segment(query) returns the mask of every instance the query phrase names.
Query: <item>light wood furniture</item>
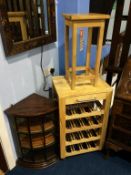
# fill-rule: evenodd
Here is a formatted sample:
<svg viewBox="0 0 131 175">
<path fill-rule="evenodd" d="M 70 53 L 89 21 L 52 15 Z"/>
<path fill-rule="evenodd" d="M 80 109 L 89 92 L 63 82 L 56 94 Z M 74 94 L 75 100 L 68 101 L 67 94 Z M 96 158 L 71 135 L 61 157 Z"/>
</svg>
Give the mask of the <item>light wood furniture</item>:
<svg viewBox="0 0 131 175">
<path fill-rule="evenodd" d="M 111 96 L 112 92 L 112 88 L 102 80 L 98 77 L 98 82 L 96 86 L 90 85 L 76 86 L 75 90 L 71 90 L 70 86 L 62 75 L 57 77 L 53 77 L 53 81 L 54 91 L 57 95 L 59 103 L 60 131 L 60 154 L 62 159 L 69 156 L 75 155 L 92 151 L 101 150 L 103 146 L 105 139 L 106 132 L 108 120 L 108 114 L 110 106 Z"/>
<path fill-rule="evenodd" d="M 63 14 L 63 15 L 65 19 L 65 66 L 66 78 L 71 86 L 72 89 L 75 89 L 75 85 L 78 84 L 85 84 L 91 83 L 96 85 L 99 75 L 100 60 L 101 58 L 102 48 L 104 31 L 105 21 L 107 19 L 109 19 L 109 15 L 99 14 Z M 86 28 L 84 27 L 88 28 L 88 38 L 86 56 L 86 62 L 85 66 L 77 66 L 77 30 L 80 28 Z M 97 27 L 99 30 L 99 32 L 97 45 L 96 60 L 95 64 L 94 69 L 91 69 L 90 64 L 91 51 L 92 37 L 92 29 Z M 73 65 L 69 66 L 69 31 L 70 27 L 72 30 L 72 61 L 71 59 L 72 64 Z M 84 75 L 78 76 L 77 73 L 81 72 L 79 71 L 84 71 L 85 73 Z"/>
<path fill-rule="evenodd" d="M 22 40 L 27 40 L 27 33 L 26 24 L 25 17 L 26 13 L 21 11 L 22 12 L 8 12 L 9 22 L 19 22 L 20 24 L 22 36 Z"/>
<path fill-rule="evenodd" d="M 57 160 L 57 142 L 56 138 L 57 132 L 56 134 L 57 128 L 56 130 L 57 110 L 57 105 L 52 101 L 46 98 L 36 94 L 32 94 L 26 98 L 11 107 L 5 111 L 9 118 L 9 120 L 14 120 L 12 121 L 13 125 L 13 128 L 15 125 L 15 128 L 14 133 L 15 131 L 17 138 L 13 137 L 16 148 L 16 149 L 17 154 L 19 149 L 17 164 L 22 166 L 35 168 L 46 167 L 56 162 Z M 12 126 L 11 123 L 10 121 L 10 126 Z"/>
</svg>

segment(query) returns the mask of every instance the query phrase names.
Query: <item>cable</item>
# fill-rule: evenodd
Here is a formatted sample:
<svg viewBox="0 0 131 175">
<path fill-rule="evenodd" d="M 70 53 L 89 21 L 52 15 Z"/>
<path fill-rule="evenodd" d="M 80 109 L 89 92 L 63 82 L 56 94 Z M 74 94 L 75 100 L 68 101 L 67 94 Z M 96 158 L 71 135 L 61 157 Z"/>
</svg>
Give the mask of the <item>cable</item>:
<svg viewBox="0 0 131 175">
<path fill-rule="evenodd" d="M 47 77 L 46 78 L 45 73 L 43 67 L 43 46 L 41 46 L 41 56 L 40 65 L 42 73 L 44 80 L 44 84 L 43 91 L 49 91 L 49 89 L 46 89 L 47 83 L 46 79 Z"/>
</svg>

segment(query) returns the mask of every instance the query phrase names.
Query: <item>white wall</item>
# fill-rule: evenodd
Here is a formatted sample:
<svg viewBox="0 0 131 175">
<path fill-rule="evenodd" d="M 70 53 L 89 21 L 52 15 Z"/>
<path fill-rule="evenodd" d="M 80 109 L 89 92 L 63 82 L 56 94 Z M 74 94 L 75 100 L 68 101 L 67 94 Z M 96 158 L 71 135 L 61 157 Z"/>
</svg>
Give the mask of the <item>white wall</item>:
<svg viewBox="0 0 131 175">
<path fill-rule="evenodd" d="M 0 38 L 0 105 L 3 111 L 8 108 L 12 104 L 14 104 L 26 97 L 34 92 L 36 92 L 41 95 L 48 96 L 48 94 L 43 91 L 43 83 L 44 85 L 43 76 L 40 68 L 41 48 L 37 48 L 12 57 L 8 58 L 5 57 L 1 39 L 1 36 Z M 48 45 L 44 46 L 43 59 L 43 67 L 51 67 L 55 68 L 55 73 L 57 74 L 59 73 L 58 66 L 58 52 L 57 43 L 55 43 Z M 1 141 L 5 132 L 8 132 L 7 137 L 9 145 L 12 151 L 14 162 L 16 158 L 16 154 L 14 148 L 13 142 L 12 140 L 8 122 L 6 115 L 3 120 L 3 115 L 1 115 L 0 118 L 0 123 L 4 121 L 5 126 L 0 135 Z M 8 168 L 12 168 L 14 164 L 12 163 Z M 11 157 L 7 157 L 8 160 Z M 7 149 L 6 147 L 5 145 L 5 149 Z M 49 84 L 51 84 L 50 81 Z"/>
</svg>

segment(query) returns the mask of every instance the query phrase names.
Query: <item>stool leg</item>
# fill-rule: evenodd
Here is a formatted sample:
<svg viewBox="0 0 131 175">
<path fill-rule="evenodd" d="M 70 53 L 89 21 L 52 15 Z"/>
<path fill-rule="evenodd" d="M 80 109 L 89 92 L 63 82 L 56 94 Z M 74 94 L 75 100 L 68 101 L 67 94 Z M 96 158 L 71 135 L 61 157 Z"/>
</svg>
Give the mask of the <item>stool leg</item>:
<svg viewBox="0 0 131 175">
<path fill-rule="evenodd" d="M 76 75 L 76 66 L 77 52 L 77 25 L 75 24 L 73 24 L 72 29 L 72 75 L 71 88 L 74 89 L 75 89 Z"/>
<path fill-rule="evenodd" d="M 65 75 L 68 82 L 69 82 L 69 26 L 65 25 L 65 74 L 67 75 Z"/>
<path fill-rule="evenodd" d="M 104 20 L 103 23 L 102 21 L 99 29 L 99 32 L 97 42 L 97 51 L 96 56 L 95 71 L 95 82 L 94 82 L 96 86 L 99 74 L 100 63 L 102 51 L 103 40 L 104 32 L 104 27 L 105 25 Z"/>
<path fill-rule="evenodd" d="M 86 58 L 86 75 L 88 75 L 89 74 L 90 62 L 91 51 L 92 37 L 92 28 L 88 28 L 88 40 L 87 45 Z"/>
</svg>

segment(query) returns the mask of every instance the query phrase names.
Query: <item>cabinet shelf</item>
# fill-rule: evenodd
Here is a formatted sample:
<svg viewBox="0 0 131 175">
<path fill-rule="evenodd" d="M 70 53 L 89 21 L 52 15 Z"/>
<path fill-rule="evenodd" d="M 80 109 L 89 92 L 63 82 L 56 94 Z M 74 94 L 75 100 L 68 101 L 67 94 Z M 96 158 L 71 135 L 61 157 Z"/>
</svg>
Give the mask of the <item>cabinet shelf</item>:
<svg viewBox="0 0 131 175">
<path fill-rule="evenodd" d="M 43 147 L 46 147 L 54 143 L 55 141 L 55 139 L 53 135 L 49 134 L 50 135 L 45 136 L 45 139 L 44 136 L 40 135 L 42 136 L 34 136 L 36 137 L 32 136 L 31 140 L 31 144 L 30 141 L 29 137 L 26 136 L 20 137 L 21 147 L 24 148 L 31 148 L 35 149 Z"/>
<path fill-rule="evenodd" d="M 126 133 L 124 134 L 128 134 L 131 135 L 131 134 L 130 130 L 122 128 L 123 127 L 119 126 L 112 125 L 112 129 L 113 128 L 120 131 Z"/>
<path fill-rule="evenodd" d="M 33 134 L 42 133 L 43 131 L 43 127 L 45 132 L 46 132 L 54 129 L 54 125 L 53 121 L 47 121 L 49 122 L 45 122 L 43 125 L 39 122 L 40 123 L 36 122 L 38 123 L 33 123 L 30 127 L 29 131 L 28 128 L 29 127 L 25 125 L 27 125 L 26 122 L 21 123 L 19 127 L 18 126 L 18 131 L 19 133 L 23 133 L 28 134 L 30 129 L 31 134 Z"/>
</svg>

